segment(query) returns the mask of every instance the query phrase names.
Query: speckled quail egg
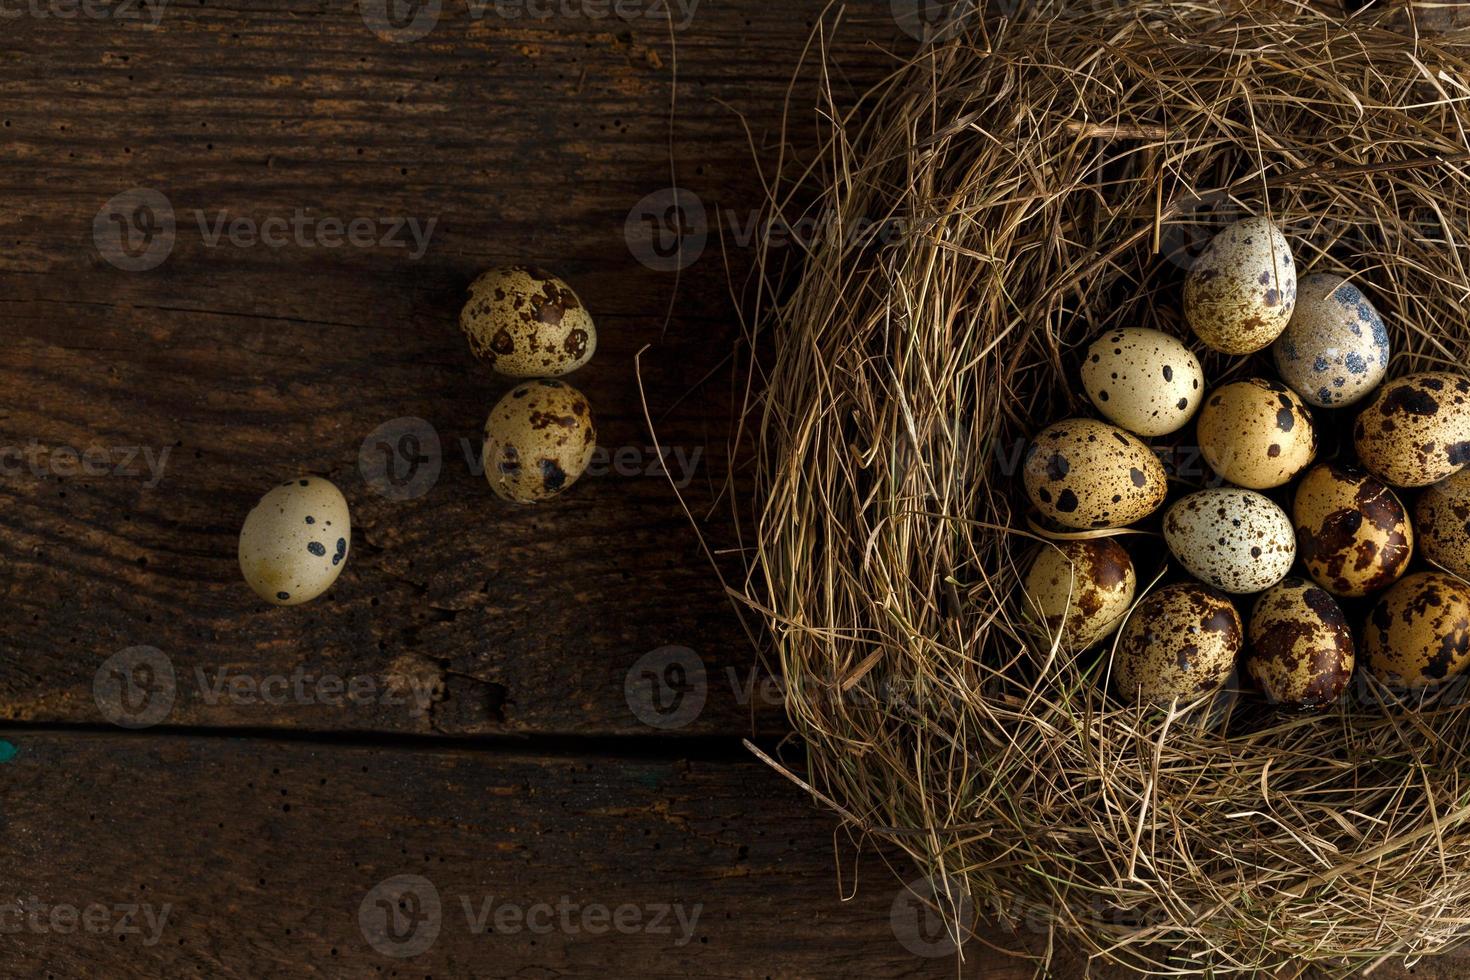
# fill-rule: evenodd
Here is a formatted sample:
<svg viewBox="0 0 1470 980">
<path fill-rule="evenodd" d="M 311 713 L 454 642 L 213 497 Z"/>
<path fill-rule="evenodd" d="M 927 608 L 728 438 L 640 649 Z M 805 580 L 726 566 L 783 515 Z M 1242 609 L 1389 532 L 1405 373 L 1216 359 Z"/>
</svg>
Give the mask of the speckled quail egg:
<svg viewBox="0 0 1470 980">
<path fill-rule="evenodd" d="M 1167 547 L 1191 575 L 1228 593 L 1243 594 L 1261 591 L 1280 581 L 1289 571 L 1295 557 L 1295 541 L 1290 519 L 1276 503 L 1256 491 L 1227 487 L 1199 490 L 1176 501 L 1164 516 L 1163 529 Z"/>
<path fill-rule="evenodd" d="M 1368 470 L 1392 485 L 1404 487 L 1426 486 L 1446 478 L 1470 462 L 1470 380 L 1455 373 L 1427 372 L 1407 375 L 1385 383 L 1358 416 L 1354 426 L 1354 440 L 1359 459 Z"/>
<path fill-rule="evenodd" d="M 1413 553 L 1414 531 L 1405 507 L 1391 489 L 1362 469 L 1340 464 L 1321 464 L 1310 469 L 1298 483 L 1292 508 L 1298 551 L 1310 576 L 1327 591 L 1340 596 L 1362 597 L 1387 587 L 1404 574 Z"/>
<path fill-rule="evenodd" d="M 1275 340 L 1286 327 L 1293 312 L 1297 291 L 1296 273 L 1290 245 L 1280 230 L 1267 218 L 1245 218 L 1226 227 L 1215 236 L 1191 266 L 1184 288 L 1184 315 L 1197 335 L 1208 347 L 1226 354 L 1247 354 L 1264 348 Z"/>
<path fill-rule="evenodd" d="M 1116 628 L 1134 599 L 1137 576 L 1127 551 L 1112 538 L 1095 539 L 1065 541 L 1042 545 L 1022 582 L 1028 613 L 1045 626 L 1051 636 L 1059 636 L 1063 647 L 1081 650 L 1110 635 Z"/>
<path fill-rule="evenodd" d="M 1470 663 L 1470 587 L 1449 575 L 1437 572 L 1419 572 L 1406 577 L 1381 596 L 1365 623 L 1362 650 L 1371 673 L 1388 687 L 1426 688 L 1461 673 Z"/>
<path fill-rule="evenodd" d="M 1113 426 L 1090 419 L 1076 418 L 1056 422 L 1037 435 L 1027 453 L 1022 474 L 1029 498 L 1044 515 L 1065 526 L 1075 528 L 1103 528 L 1127 525 L 1151 514 L 1164 500 L 1167 490 L 1165 472 L 1156 455 L 1135 436 Z"/>
<path fill-rule="evenodd" d="M 1187 702 L 1222 689 L 1231 676 L 1243 644 L 1243 629 L 1240 617 L 1230 600 L 1213 589 L 1192 582 L 1165 586 L 1143 599 L 1135 608 L 1122 629 L 1114 654 L 1113 677 L 1117 692 L 1127 701 L 1136 698 L 1165 707 L 1175 699 Z"/>
<path fill-rule="evenodd" d="M 1100 413 L 1115 424 L 1138 435 L 1148 437 L 1172 433 L 1183 427 L 1193 416 L 1203 395 L 1204 375 L 1198 359 L 1180 340 L 1159 331 L 1143 328 L 1125 328 L 1108 333 L 1095 340 L 1084 357 L 1081 369 L 1082 386 Z"/>
<path fill-rule="evenodd" d="M 582 367 L 594 354 L 598 337 L 591 315 L 573 290 L 561 278 L 531 266 L 514 266 L 486 271 L 471 284 L 469 298 L 460 315 L 460 326 L 468 339 L 473 353 L 502 375 L 515 378 L 557 377 Z"/>
<path fill-rule="evenodd" d="M 335 484 L 318 477 L 303 477 L 284 482 L 266 493 L 246 517 L 240 533 L 238 559 L 245 580 L 258 595 L 276 605 L 289 606 L 304 603 L 322 594 L 334 583 L 345 564 L 350 549 L 351 529 L 348 504 Z"/>
<path fill-rule="evenodd" d="M 1355 649 L 1349 625 L 1340 607 L 1330 594 L 1306 579 L 1290 576 L 1260 595 L 1251 612 L 1248 635 L 1250 651 L 1245 661 L 1246 673 L 1255 681 L 1270 702 L 1287 707 L 1309 709 L 1325 707 L 1335 702 L 1348 685 L 1355 664 Z"/>
<path fill-rule="evenodd" d="M 1307 407 L 1295 393 L 1277 381 L 1255 378 L 1228 384 L 1212 391 L 1205 399 L 1196 425 L 1200 452 L 1214 471 L 1225 481 L 1251 489 L 1266 489 L 1286 484 L 1315 458 L 1317 443 L 1315 429 Z"/>
<path fill-rule="evenodd" d="M 1381 316 L 1360 290 L 1341 276 L 1320 273 L 1302 277 L 1299 284 L 1295 308 L 1286 329 L 1273 345 L 1274 360 L 1281 378 L 1307 402 L 1318 407 L 1340 407 L 1354 403 L 1369 394 L 1384 378 L 1390 355 L 1390 340 Z"/>
<path fill-rule="evenodd" d="M 1415 522 L 1422 554 L 1431 562 L 1466 579 L 1470 579 L 1470 467 L 1424 489 L 1415 506 Z"/>
<path fill-rule="evenodd" d="M 549 499 L 570 487 L 585 472 L 595 449 L 596 434 L 587 399 L 575 388 L 563 382 L 543 379 L 522 383 L 511 390 L 493 408 L 484 427 L 484 474 L 497 496 L 526 504 Z"/>
</svg>

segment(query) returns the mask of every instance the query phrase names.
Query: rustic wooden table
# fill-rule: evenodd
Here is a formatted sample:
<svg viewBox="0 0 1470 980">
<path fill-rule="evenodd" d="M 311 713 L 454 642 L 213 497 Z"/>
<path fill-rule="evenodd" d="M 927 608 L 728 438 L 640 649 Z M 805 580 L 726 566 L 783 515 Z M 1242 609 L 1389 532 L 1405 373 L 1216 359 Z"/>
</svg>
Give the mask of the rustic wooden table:
<svg viewBox="0 0 1470 980">
<path fill-rule="evenodd" d="M 364 0 L 360 2 L 7 0 L 0 4 L 0 183 L 0 594 L 4 601 L 0 680 L 0 974 L 19 976 L 1026 976 L 1029 970 L 973 941 L 959 967 L 880 855 L 838 834 L 835 821 L 740 746 L 746 735 L 775 751 L 785 727 L 780 707 L 659 463 L 664 462 L 701 518 L 724 486 L 732 400 L 728 355 L 740 334 L 727 280 L 746 265 L 763 180 L 752 159 L 778 149 L 787 86 L 824 4 L 682 0 L 668 18 L 655 0 Z M 531 510 L 495 500 L 475 467 L 476 433 L 504 383 L 470 359 L 455 320 L 468 281 L 486 266 L 530 260 L 567 275 L 599 318 L 600 351 L 572 380 L 591 397 L 606 454 L 566 497 Z M 327 476 L 347 493 L 356 523 L 349 566 L 329 595 L 298 609 L 267 608 L 242 584 L 234 555 L 240 521 L 261 492 L 298 472 Z M 903 37 L 886 2 L 852 13 L 831 41 L 839 86 L 858 87 L 884 72 Z M 811 139 L 815 98 L 794 99 L 791 140 Z M 669 188 L 678 182 L 687 221 L 671 225 Z M 634 358 L 644 347 L 640 378 L 658 436 L 645 423 Z"/>
</svg>

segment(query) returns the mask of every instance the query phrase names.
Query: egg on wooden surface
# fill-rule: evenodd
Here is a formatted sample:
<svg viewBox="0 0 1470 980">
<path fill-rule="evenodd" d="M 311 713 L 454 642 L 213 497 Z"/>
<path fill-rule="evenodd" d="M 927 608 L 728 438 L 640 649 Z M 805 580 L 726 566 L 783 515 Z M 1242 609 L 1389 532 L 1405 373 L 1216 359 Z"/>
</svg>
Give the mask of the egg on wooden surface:
<svg viewBox="0 0 1470 980">
<path fill-rule="evenodd" d="M 1444 372 L 1423 372 L 1400 377 L 1382 385 L 1370 403 L 1358 415 L 1353 428 L 1356 452 L 1363 466 L 1389 484 L 1402 487 L 1426 486 L 1444 479 L 1470 463 L 1470 380 L 1459 374 Z"/>
<path fill-rule="evenodd" d="M 1254 378 L 1218 387 L 1206 397 L 1198 419 L 1197 432 L 1200 451 L 1213 470 L 1225 481 L 1251 489 L 1265 489 L 1284 485 L 1311 462 L 1317 452 L 1317 438 L 1309 410 L 1296 393 L 1277 381 Z"/>
<path fill-rule="evenodd" d="M 1355 663 L 1355 651 L 1351 630 L 1341 609 L 1329 593 L 1306 579 L 1290 576 L 1261 594 L 1251 612 L 1248 635 L 1250 651 L 1245 660 L 1246 671 L 1272 703 L 1293 708 L 1311 709 L 1325 707 L 1336 702 L 1349 683 Z"/>
<path fill-rule="evenodd" d="M 334 583 L 344 566 L 350 549 L 351 531 L 348 503 L 335 485 L 319 477 L 304 477 L 286 481 L 266 493 L 246 517 L 239 536 L 238 561 L 245 580 L 260 597 L 276 605 L 289 606 L 302 604 L 322 594 Z"/>
<path fill-rule="evenodd" d="M 1192 329 L 1204 344 L 1221 353 L 1239 355 L 1261 350 L 1273 342 L 1286 327 L 1293 312 L 1297 291 L 1296 272 L 1290 245 L 1280 230 L 1267 218 L 1243 218 L 1218 232 L 1192 265 L 1184 287 L 1184 313 Z"/>
<path fill-rule="evenodd" d="M 1415 532 L 1405 507 L 1391 489 L 1361 468 L 1336 463 L 1313 466 L 1298 483 L 1292 508 L 1298 551 L 1309 574 L 1322 588 L 1338 596 L 1362 597 L 1387 587 L 1404 575 L 1413 554 Z"/>
<path fill-rule="evenodd" d="M 1111 425 L 1080 417 L 1054 423 L 1036 436 L 1026 454 L 1022 478 L 1029 497 L 1040 512 L 1063 526 L 1080 529 L 1118 527 L 1136 522 L 1152 513 L 1163 501 L 1167 492 L 1166 477 L 1162 464 L 1150 448 L 1133 435 Z"/>
<path fill-rule="evenodd" d="M 1301 278 L 1294 311 L 1286 329 L 1273 345 L 1274 360 L 1281 378 L 1307 402 L 1318 407 L 1338 407 L 1349 405 L 1368 395 L 1383 380 L 1390 357 L 1390 342 L 1384 321 L 1370 302 L 1357 287 L 1340 276 L 1320 273 Z"/>
<path fill-rule="evenodd" d="M 485 424 L 483 455 L 485 477 L 499 497 L 522 503 L 534 503 L 554 497 L 572 486 L 584 474 L 596 447 L 596 432 L 587 399 L 575 388 L 561 381 L 541 379 L 518 384 L 494 406 Z"/>
<path fill-rule="evenodd" d="M 1243 644 L 1243 629 L 1238 612 L 1226 596 L 1198 583 L 1181 583 L 1160 588 L 1138 603 L 1122 628 L 1114 653 L 1113 678 L 1118 694 L 1126 700 L 1139 699 L 1158 705 L 1167 705 L 1175 699 L 1188 702 L 1221 689 L 1230 678 Z"/>
<path fill-rule="evenodd" d="M 1136 576 L 1133 564 L 1126 550 L 1113 538 L 1064 541 L 1042 545 L 1022 582 L 1028 613 L 1045 626 L 1050 636 L 1059 636 L 1063 647 L 1078 650 L 1088 647 L 1109 635 L 1116 629 L 1133 600 L 1136 588 Z"/>
<path fill-rule="evenodd" d="M 585 365 L 596 350 L 597 336 L 592 316 L 576 294 L 561 278 L 534 267 L 520 265 L 488 270 L 471 283 L 469 298 L 461 312 L 460 324 L 474 354 L 502 375 L 517 378 L 557 377 Z"/>
<path fill-rule="evenodd" d="M 1463 672 L 1470 663 L 1470 588 L 1452 576 L 1438 572 L 1421 572 L 1407 576 L 1381 596 L 1366 620 L 1363 637 L 1363 652 L 1368 669 L 1389 688 L 1428 688 Z"/>
<path fill-rule="evenodd" d="M 1415 525 L 1418 532 L 1421 552 L 1431 562 L 1463 578 L 1470 579 L 1470 468 L 1461 470 L 1442 481 L 1425 488 L 1415 505 Z"/>
<path fill-rule="evenodd" d="M 1256 491 L 1230 487 L 1199 490 L 1176 501 L 1164 515 L 1163 532 L 1169 550 L 1190 574 L 1201 581 L 1231 594 L 1258 593 L 1286 577 L 1296 556 L 1295 538 L 1290 519 L 1276 503 Z"/>
<path fill-rule="evenodd" d="M 1143 328 L 1126 328 L 1106 333 L 1091 344 L 1082 362 L 1081 382 L 1095 408 L 1112 423 L 1139 436 L 1151 437 L 1176 432 L 1193 417 L 1204 391 L 1204 374 L 1197 357 L 1179 340 L 1160 331 Z"/>
</svg>

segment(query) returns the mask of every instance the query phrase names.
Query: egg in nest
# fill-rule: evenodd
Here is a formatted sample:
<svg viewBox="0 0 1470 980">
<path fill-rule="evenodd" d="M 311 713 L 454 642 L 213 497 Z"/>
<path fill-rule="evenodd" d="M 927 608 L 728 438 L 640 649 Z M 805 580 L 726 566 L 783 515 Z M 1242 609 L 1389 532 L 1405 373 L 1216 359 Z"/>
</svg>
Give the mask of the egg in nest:
<svg viewBox="0 0 1470 980">
<path fill-rule="evenodd" d="M 1200 340 L 1215 351 L 1235 355 L 1252 353 L 1271 344 L 1286 328 L 1294 308 L 1297 292 L 1295 265 L 1289 243 L 1279 228 L 1266 218 L 1245 218 L 1223 228 L 1195 260 L 1185 281 L 1183 306 L 1186 318 Z"/>
<path fill-rule="evenodd" d="M 322 594 L 335 582 L 345 564 L 350 549 L 351 527 L 347 502 L 334 483 L 318 477 L 303 477 L 286 481 L 265 494 L 246 517 L 239 536 L 238 561 L 245 580 L 260 597 L 275 605 L 290 606 L 304 603 Z"/>
<path fill-rule="evenodd" d="M 1389 484 L 1402 487 L 1428 486 L 1453 474 L 1470 462 L 1470 379 L 1449 372 L 1426 372 L 1401 376 L 1382 385 L 1371 402 L 1358 415 L 1353 429 L 1355 448 L 1363 466 Z"/>
<path fill-rule="evenodd" d="M 1122 628 L 1114 653 L 1113 680 L 1119 695 L 1127 700 L 1137 699 L 1165 707 L 1176 699 L 1187 702 L 1220 690 L 1230 679 L 1243 643 L 1243 630 L 1240 617 L 1230 600 L 1217 591 L 1196 583 L 1181 583 L 1160 588 L 1138 603 Z"/>
<path fill-rule="evenodd" d="M 1179 430 L 1194 416 L 1203 393 L 1204 375 L 1197 357 L 1178 339 L 1154 329 L 1126 328 L 1104 334 L 1089 346 L 1080 369 L 1082 384 L 1094 406 L 1108 420 L 1130 432 L 1147 437 L 1163 435 Z"/>
<path fill-rule="evenodd" d="M 1310 576 L 1327 591 L 1340 596 L 1362 597 L 1387 587 L 1404 575 L 1412 555 L 1415 533 L 1406 509 L 1390 488 L 1360 468 L 1334 463 L 1315 466 L 1300 479 L 1292 506 L 1298 552 Z"/>
<path fill-rule="evenodd" d="M 1251 489 L 1265 489 L 1284 485 L 1311 462 L 1317 451 L 1317 438 L 1309 411 L 1300 398 L 1286 386 L 1272 380 L 1255 378 L 1227 384 L 1209 393 L 1196 423 L 1199 448 L 1208 465 L 1225 481 Z"/>
<path fill-rule="evenodd" d="M 1290 519 L 1275 502 L 1255 491 L 1225 487 L 1196 491 L 1176 501 L 1165 514 L 1163 525 L 1164 537 L 1169 550 L 1194 577 L 1226 592 L 1241 594 L 1259 592 L 1282 580 L 1291 568 L 1296 554 L 1295 539 Z"/>
<path fill-rule="evenodd" d="M 485 476 L 494 492 L 503 498 L 526 504 L 553 498 L 572 486 L 585 472 L 595 449 L 596 432 L 587 399 L 575 388 L 561 381 L 542 379 L 517 385 L 494 406 L 485 424 L 483 454 Z"/>
<path fill-rule="evenodd" d="M 1131 524 L 1149 515 L 1162 503 L 1167 492 L 1166 477 L 1162 464 L 1152 450 L 1131 433 L 1092 419 L 1076 418 L 1055 423 L 1037 435 L 1028 449 L 1023 468 L 1023 481 L 1029 497 L 1040 512 L 1063 526 L 1080 529 L 1117 527 Z"/>
<path fill-rule="evenodd" d="M 1319 407 L 1339 407 L 1351 404 L 1368 395 L 1383 380 L 1390 357 L 1390 340 L 1382 317 L 1360 290 L 1341 276 L 1318 273 L 1301 278 L 1295 308 L 1287 328 L 1273 345 L 1274 360 L 1281 378 L 1309 403 Z"/>
<path fill-rule="evenodd" d="M 1463 672 L 1470 663 L 1470 587 L 1450 575 L 1437 572 L 1422 572 L 1407 576 L 1385 593 L 1371 610 L 1364 628 L 1363 651 L 1369 670 L 1387 687 L 1415 690 L 1432 687 Z"/>
<path fill-rule="evenodd" d="M 586 364 L 596 350 L 597 336 L 592 316 L 576 294 L 561 278 L 532 266 L 517 266 L 488 270 L 471 283 L 469 299 L 461 311 L 460 324 L 474 354 L 502 375 L 515 378 L 554 377 L 564 375 Z"/>
<path fill-rule="evenodd" d="M 1116 629 L 1133 600 L 1136 587 L 1136 576 L 1133 564 L 1126 550 L 1112 538 L 1100 538 L 1043 544 L 1024 578 L 1023 587 L 1028 613 L 1044 625 L 1051 636 L 1059 636 L 1062 647 L 1079 651 L 1107 637 Z"/>
<path fill-rule="evenodd" d="M 1463 469 L 1440 482 L 1427 487 L 1421 494 L 1415 508 L 1415 523 L 1423 555 L 1431 562 L 1463 578 L 1470 579 L 1470 468 Z"/>
<path fill-rule="evenodd" d="M 1251 612 L 1248 634 L 1250 649 L 1245 661 L 1246 672 L 1272 703 L 1287 707 L 1309 709 L 1325 707 L 1337 701 L 1349 683 L 1356 659 L 1351 632 L 1341 608 L 1327 591 L 1304 579 L 1291 576 L 1264 592 L 1257 600 Z"/>
</svg>

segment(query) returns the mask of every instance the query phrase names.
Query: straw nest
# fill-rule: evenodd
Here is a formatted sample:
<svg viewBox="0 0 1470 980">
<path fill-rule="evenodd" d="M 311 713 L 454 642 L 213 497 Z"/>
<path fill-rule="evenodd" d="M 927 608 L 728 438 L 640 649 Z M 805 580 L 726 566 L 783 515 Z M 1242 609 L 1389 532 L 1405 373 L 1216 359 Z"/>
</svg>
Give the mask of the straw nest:
<svg viewBox="0 0 1470 980">
<path fill-rule="evenodd" d="M 1026 14 L 958 20 L 854 104 L 821 113 L 830 134 L 821 163 L 771 193 L 784 222 L 824 229 L 803 256 L 800 274 L 756 318 L 769 349 L 745 422 L 757 445 L 756 508 L 745 596 L 762 613 L 787 683 L 790 718 L 809 746 L 807 781 L 858 833 L 897 845 L 944 885 L 945 907 L 1053 934 L 1092 957 L 1163 975 L 1316 966 L 1335 973 L 1449 950 L 1470 923 L 1470 704 L 1461 696 L 1418 708 L 1382 707 L 1362 687 L 1330 711 L 1303 716 L 1274 712 L 1246 689 L 1212 718 L 1140 708 L 1115 697 L 1106 682 L 1110 651 L 1070 652 L 1028 622 L 1016 587 L 1028 553 L 1046 533 L 1028 515 L 1016 472 L 1026 438 L 1051 420 L 1089 412 L 1076 377 L 1080 349 L 1102 329 L 1146 325 L 1188 338 L 1179 299 L 1188 259 L 1219 226 L 1246 213 L 1271 215 L 1291 238 L 1300 270 L 1350 274 L 1389 321 L 1395 352 L 1389 374 L 1466 365 L 1470 328 L 1470 34 L 1416 37 L 1411 17 L 1369 10 L 1350 16 L 1291 3 L 1200 4 L 1147 1 L 1044 5 Z M 1128 536 L 1145 589 L 1179 576 L 1157 544 L 1157 522 Z M 1269 370 L 1266 359 L 1205 358 L 1210 383 Z M 1176 493 L 1208 478 L 1181 470 Z"/>
</svg>

